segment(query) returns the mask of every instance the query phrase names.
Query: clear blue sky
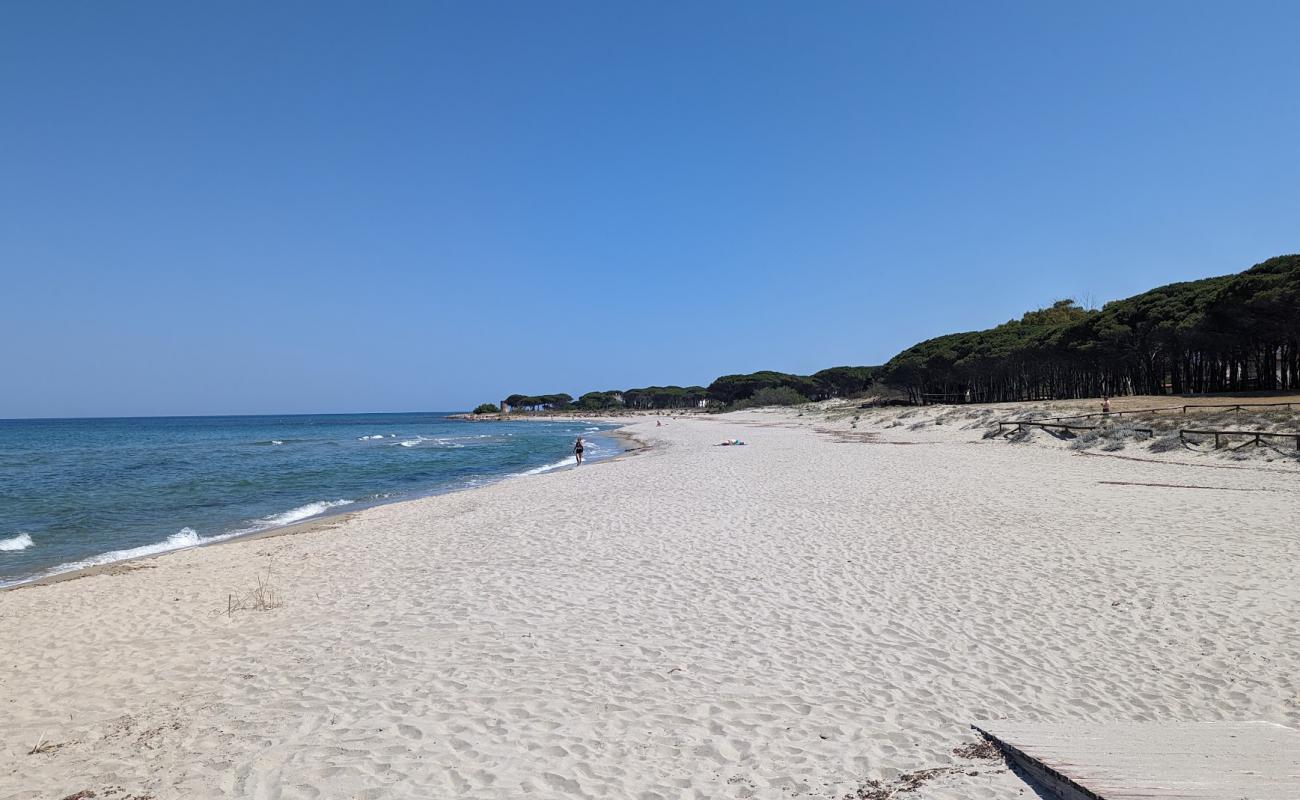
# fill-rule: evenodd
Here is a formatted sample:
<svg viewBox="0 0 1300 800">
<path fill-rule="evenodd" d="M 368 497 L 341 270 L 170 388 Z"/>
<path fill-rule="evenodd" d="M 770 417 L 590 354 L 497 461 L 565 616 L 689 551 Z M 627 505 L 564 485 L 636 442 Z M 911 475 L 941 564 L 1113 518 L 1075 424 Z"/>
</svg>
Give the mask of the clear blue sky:
<svg viewBox="0 0 1300 800">
<path fill-rule="evenodd" d="M 922 338 L 995 324 L 1066 295 L 1102 302 L 1172 281 L 1237 271 L 1272 255 L 1300 250 L 1300 3 L 942 3 L 857 1 L 848 3 L 25 2 L 0 8 L 0 417 L 455 409 L 506 395 L 707 382 L 719 374 L 768 368 L 802 373 L 837 364 L 876 364 Z"/>
</svg>

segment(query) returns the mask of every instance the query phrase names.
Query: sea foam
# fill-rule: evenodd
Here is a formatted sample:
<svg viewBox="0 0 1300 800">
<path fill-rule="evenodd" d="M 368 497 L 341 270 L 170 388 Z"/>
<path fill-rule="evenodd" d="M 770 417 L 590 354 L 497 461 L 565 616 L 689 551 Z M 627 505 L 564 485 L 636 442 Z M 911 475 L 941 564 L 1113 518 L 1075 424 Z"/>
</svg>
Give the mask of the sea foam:
<svg viewBox="0 0 1300 800">
<path fill-rule="evenodd" d="M 258 522 L 260 527 L 254 529 L 260 529 L 283 526 L 321 514 L 331 508 L 352 504 L 352 500 L 341 499 L 332 501 L 319 501 L 300 506 L 285 512 L 261 518 Z"/>
<path fill-rule="evenodd" d="M 81 560 L 61 564 L 27 580 L 134 559 L 195 547 L 286 525 L 318 515 L 334 507 L 352 504 L 352 500 L 341 499 L 332 501 L 319 501 L 300 506 L 285 512 L 258 519 L 254 526 L 219 535 L 204 537 L 190 527 L 184 527 L 162 541 L 127 549 L 113 550 Z M 0 550 L 19 550 L 31 546 L 33 542 L 28 534 L 20 534 L 10 539 L 0 540 Z M 11 583 L 0 581 L 0 587 L 7 586 Z"/>
<path fill-rule="evenodd" d="M 54 574 L 96 566 L 198 546 L 205 541 L 193 528 L 185 527 L 162 541 L 127 549 L 110 551 L 79 561 L 62 564 L 46 574 Z"/>
<path fill-rule="evenodd" d="M 0 552 L 20 551 L 33 546 L 34 542 L 30 535 L 25 533 L 20 533 L 15 536 L 5 539 L 0 539 Z"/>
<path fill-rule="evenodd" d="M 568 466 L 575 465 L 575 460 L 572 458 L 568 458 L 551 464 L 544 465 L 521 472 L 516 474 L 521 476 L 526 475 L 533 475 L 540 474 Z"/>
<path fill-rule="evenodd" d="M 435 446 L 453 449 L 463 448 L 465 446 L 453 440 L 455 437 L 450 438 L 442 437 L 426 437 L 418 434 L 415 438 L 399 441 L 394 444 L 408 448 L 418 447 L 427 443 L 431 443 Z"/>
</svg>

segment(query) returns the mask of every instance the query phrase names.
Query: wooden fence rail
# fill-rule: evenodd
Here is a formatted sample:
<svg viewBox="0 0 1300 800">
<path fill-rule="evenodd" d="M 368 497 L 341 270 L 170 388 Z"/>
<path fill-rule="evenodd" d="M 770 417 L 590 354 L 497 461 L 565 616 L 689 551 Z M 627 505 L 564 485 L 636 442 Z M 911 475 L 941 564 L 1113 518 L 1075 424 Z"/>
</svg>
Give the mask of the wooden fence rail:
<svg viewBox="0 0 1300 800">
<path fill-rule="evenodd" d="M 1015 426 L 1018 431 L 1030 427 L 1045 429 L 1050 428 L 1068 431 L 1086 431 L 1097 430 L 1100 426 L 1075 425 L 1053 422 L 1027 421 L 1001 421 L 997 422 L 999 433 L 1003 430 L 1004 426 Z M 1133 428 L 1132 431 L 1153 435 L 1153 430 L 1149 428 Z"/>
<path fill-rule="evenodd" d="M 1292 432 L 1284 432 L 1224 430 L 1179 429 L 1180 441 L 1186 442 L 1186 436 L 1191 435 L 1215 436 L 1215 448 L 1222 447 L 1222 437 L 1231 436 L 1248 436 L 1252 439 L 1241 446 L 1252 444 L 1258 446 L 1264 446 L 1263 437 L 1294 439 L 1296 447 L 1300 451 L 1300 433 Z M 1099 430 L 1100 426 L 1077 425 L 1047 421 L 1012 421 L 997 422 L 999 434 L 1007 427 L 1013 427 L 1017 430 L 1023 430 L 1027 428 L 1052 429 L 1059 429 L 1066 432 Z M 1155 432 L 1152 428 L 1131 428 L 1133 432 L 1154 436 Z"/>
<path fill-rule="evenodd" d="M 1099 412 L 1053 417 L 1048 419 L 1055 421 L 1070 419 L 1083 419 L 1097 417 L 1122 416 L 1125 414 L 1135 414 L 1154 413 L 1162 411 L 1177 410 L 1183 407 L 1177 406 L 1168 406 L 1166 407 L 1132 410 L 1128 410 L 1105 412 Z"/>
<path fill-rule="evenodd" d="M 1280 402 L 1276 403 L 1211 404 L 1191 404 L 1142 409 L 1087 413 L 1054 417 L 1048 419 L 1055 421 L 1070 419 L 1084 419 L 1097 417 L 1120 416 L 1127 414 L 1139 414 L 1156 413 L 1164 411 L 1179 411 L 1184 415 L 1188 413 L 1188 409 L 1211 408 L 1221 408 L 1232 409 L 1239 412 L 1246 409 L 1282 407 L 1291 408 L 1300 404 L 1295 402 Z"/>
<path fill-rule="evenodd" d="M 1186 414 L 1188 409 L 1195 408 L 1231 408 L 1239 412 L 1244 409 L 1278 407 L 1280 406 L 1290 408 L 1294 407 L 1298 403 L 1290 402 L 1281 402 L 1277 403 L 1258 403 L 1236 404 L 1191 404 L 1183 406 L 1183 413 Z"/>
<path fill-rule="evenodd" d="M 1298 450 L 1300 450 L 1300 433 L 1282 432 L 1254 431 L 1210 430 L 1180 429 L 1179 433 L 1180 439 L 1186 443 L 1185 436 L 1190 435 L 1213 435 L 1216 449 L 1221 447 L 1221 437 L 1230 436 L 1251 436 L 1251 440 L 1243 443 L 1243 447 L 1250 444 L 1263 447 L 1262 437 L 1268 437 L 1294 439 Z"/>
</svg>

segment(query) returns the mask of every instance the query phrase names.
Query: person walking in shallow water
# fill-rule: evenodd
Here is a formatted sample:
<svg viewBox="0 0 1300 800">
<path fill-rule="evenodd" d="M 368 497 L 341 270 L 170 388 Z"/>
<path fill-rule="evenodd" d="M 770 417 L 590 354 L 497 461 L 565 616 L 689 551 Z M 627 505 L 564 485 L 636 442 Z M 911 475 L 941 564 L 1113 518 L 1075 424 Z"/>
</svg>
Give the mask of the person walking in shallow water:
<svg viewBox="0 0 1300 800">
<path fill-rule="evenodd" d="M 582 436 L 577 438 L 573 451 L 576 461 L 576 465 L 581 465 L 583 461 L 584 451 L 584 444 Z"/>
</svg>

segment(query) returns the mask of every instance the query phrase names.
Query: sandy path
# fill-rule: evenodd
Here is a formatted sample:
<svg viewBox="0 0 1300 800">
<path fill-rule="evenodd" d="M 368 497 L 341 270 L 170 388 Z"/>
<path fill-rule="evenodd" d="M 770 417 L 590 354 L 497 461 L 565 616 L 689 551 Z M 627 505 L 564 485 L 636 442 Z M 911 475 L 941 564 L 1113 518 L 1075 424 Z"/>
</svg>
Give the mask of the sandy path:
<svg viewBox="0 0 1300 800">
<path fill-rule="evenodd" d="M 631 426 L 657 447 L 633 458 L 365 511 L 327 530 L 171 554 L 131 571 L 0 593 L 0 798 L 57 798 L 90 788 L 102 798 L 590 797 L 594 798 L 841 797 L 875 781 L 886 787 L 915 771 L 943 767 L 912 796 L 925 798 L 1020 797 L 1023 785 L 997 763 L 955 757 L 972 719 L 1261 719 L 1300 724 L 1300 560 L 1296 476 L 1246 470 L 1203 470 L 979 441 L 977 433 L 883 431 L 883 440 L 920 441 L 910 446 L 838 442 L 798 418 L 752 414 Z M 268 562 L 285 601 L 278 610 L 224 614 L 228 592 L 246 590 Z M 741 449 L 710 446 L 734 435 L 751 442 Z M 26 754 L 42 735 L 53 749 Z"/>
</svg>

